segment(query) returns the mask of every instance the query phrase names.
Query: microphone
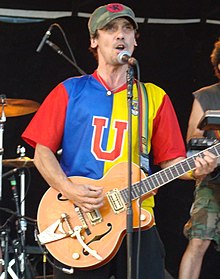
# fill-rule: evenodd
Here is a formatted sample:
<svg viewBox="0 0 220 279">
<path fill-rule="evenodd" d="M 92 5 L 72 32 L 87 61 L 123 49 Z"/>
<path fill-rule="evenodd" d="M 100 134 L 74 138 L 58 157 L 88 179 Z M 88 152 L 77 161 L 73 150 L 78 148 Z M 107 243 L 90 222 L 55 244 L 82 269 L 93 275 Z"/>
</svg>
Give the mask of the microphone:
<svg viewBox="0 0 220 279">
<path fill-rule="evenodd" d="M 41 41 L 36 50 L 36 52 L 37 52 L 39 53 L 42 49 L 47 39 L 50 37 L 52 29 L 54 25 L 53 24 L 51 25 L 50 26 L 44 35 Z"/>
<path fill-rule="evenodd" d="M 132 66 L 133 66 L 137 64 L 137 60 L 133 57 L 131 57 L 131 54 L 127 51 L 122 51 L 118 54 L 117 59 L 120 64 L 128 64 Z"/>
</svg>

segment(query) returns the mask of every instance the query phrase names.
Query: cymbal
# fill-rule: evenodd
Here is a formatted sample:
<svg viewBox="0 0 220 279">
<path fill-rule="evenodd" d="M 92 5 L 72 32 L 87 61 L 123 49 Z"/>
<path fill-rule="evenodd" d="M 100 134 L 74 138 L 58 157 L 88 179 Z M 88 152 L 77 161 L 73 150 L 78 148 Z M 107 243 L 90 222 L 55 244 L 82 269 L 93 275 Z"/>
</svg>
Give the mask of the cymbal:
<svg viewBox="0 0 220 279">
<path fill-rule="evenodd" d="M 18 157 L 20 158 L 12 159 L 4 159 L 2 160 L 3 166 L 19 168 L 26 167 L 34 167 L 34 160 L 27 157 Z"/>
<path fill-rule="evenodd" d="M 7 98 L 5 99 L 4 100 L 4 105 L 3 103 L 4 108 L 4 112 L 6 116 L 7 117 L 20 116 L 28 114 L 35 112 L 39 108 L 40 104 L 36 102 L 31 100 L 21 99 L 13 99 Z M 0 115 L 2 112 L 2 106 L 0 103 Z"/>
</svg>

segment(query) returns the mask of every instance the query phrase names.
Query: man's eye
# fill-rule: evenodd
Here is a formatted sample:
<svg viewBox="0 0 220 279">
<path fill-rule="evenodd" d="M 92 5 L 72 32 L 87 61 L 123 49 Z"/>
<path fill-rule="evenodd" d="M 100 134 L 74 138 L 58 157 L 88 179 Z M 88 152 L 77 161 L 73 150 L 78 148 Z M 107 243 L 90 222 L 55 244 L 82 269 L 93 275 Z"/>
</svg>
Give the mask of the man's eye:
<svg viewBox="0 0 220 279">
<path fill-rule="evenodd" d="M 129 30 L 133 30 L 133 26 L 132 25 L 128 25 L 124 27 Z"/>
<path fill-rule="evenodd" d="M 109 26 L 107 26 L 107 30 L 115 30 L 115 26 L 111 25 Z"/>
</svg>

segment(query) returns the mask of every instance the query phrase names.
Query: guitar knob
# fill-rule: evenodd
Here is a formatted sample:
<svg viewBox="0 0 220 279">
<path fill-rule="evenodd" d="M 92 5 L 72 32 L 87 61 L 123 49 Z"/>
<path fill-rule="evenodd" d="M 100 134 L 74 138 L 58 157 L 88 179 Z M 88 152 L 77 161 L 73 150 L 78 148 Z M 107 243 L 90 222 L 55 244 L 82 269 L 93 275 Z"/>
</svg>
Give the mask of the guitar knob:
<svg viewBox="0 0 220 279">
<path fill-rule="evenodd" d="M 146 216 L 143 214 L 140 215 L 140 220 L 143 221 L 147 220 L 146 219 Z"/>
<path fill-rule="evenodd" d="M 79 257 L 79 253 L 73 253 L 72 257 L 73 257 L 74 260 L 78 260 L 80 256 Z"/>
</svg>

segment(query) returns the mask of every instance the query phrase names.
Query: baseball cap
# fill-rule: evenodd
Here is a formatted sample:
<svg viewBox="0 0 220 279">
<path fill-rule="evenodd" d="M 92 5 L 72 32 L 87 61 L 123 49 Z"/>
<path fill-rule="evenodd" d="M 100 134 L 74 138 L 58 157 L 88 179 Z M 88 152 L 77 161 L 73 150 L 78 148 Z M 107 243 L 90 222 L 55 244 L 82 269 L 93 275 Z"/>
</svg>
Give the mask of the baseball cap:
<svg viewBox="0 0 220 279">
<path fill-rule="evenodd" d="M 91 36 L 93 36 L 98 29 L 101 29 L 114 19 L 121 17 L 126 17 L 131 20 L 136 30 L 137 28 L 138 30 L 138 25 L 135 18 L 135 15 L 131 8 L 128 7 L 119 3 L 113 3 L 102 6 L 101 6 L 94 11 L 91 16 L 89 20 L 88 25 L 89 31 Z"/>
</svg>

